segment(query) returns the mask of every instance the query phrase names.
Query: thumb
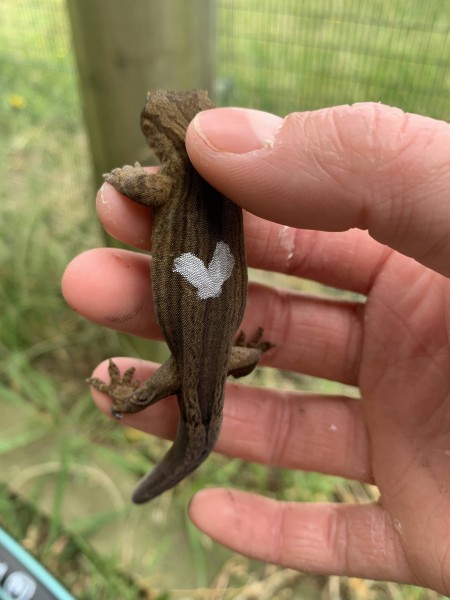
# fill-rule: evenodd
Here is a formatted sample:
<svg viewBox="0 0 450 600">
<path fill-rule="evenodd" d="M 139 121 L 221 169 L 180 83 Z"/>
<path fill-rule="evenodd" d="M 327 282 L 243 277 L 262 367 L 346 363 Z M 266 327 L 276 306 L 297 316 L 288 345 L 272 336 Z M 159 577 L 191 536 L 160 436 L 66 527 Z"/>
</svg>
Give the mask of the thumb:
<svg viewBox="0 0 450 600">
<path fill-rule="evenodd" d="M 447 123 L 408 113 L 381 104 L 362 103 L 349 106 L 339 106 L 311 112 L 293 113 L 283 119 L 264 112 L 235 108 L 212 109 L 198 114 L 189 127 L 186 142 L 189 155 L 194 165 L 207 180 L 229 198 L 260 217 L 290 226 L 329 231 L 341 231 L 353 228 L 367 229 L 373 238 L 445 274 L 450 275 L 450 127 Z"/>
</svg>

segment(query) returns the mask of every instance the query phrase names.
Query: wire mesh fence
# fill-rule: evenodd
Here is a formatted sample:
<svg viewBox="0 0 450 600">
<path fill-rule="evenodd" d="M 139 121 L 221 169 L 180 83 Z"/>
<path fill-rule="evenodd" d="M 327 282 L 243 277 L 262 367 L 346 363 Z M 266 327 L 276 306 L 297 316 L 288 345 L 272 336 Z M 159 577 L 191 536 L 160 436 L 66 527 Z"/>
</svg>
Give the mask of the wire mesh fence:
<svg viewBox="0 0 450 600">
<path fill-rule="evenodd" d="M 219 0 L 217 9 L 218 83 L 223 103 L 258 107 L 280 114 L 292 111 L 360 101 L 377 101 L 397 106 L 405 110 L 444 119 L 449 117 L 450 67 L 450 1 L 394 0 L 377 0 L 373 2 L 362 0 L 329 1 L 325 0 Z"/>
</svg>

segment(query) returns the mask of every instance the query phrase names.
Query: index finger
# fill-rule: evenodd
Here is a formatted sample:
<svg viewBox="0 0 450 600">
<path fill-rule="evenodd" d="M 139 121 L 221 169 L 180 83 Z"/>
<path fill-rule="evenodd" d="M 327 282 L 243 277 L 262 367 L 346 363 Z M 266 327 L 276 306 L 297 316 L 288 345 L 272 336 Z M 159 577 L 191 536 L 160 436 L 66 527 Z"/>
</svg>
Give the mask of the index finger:
<svg viewBox="0 0 450 600">
<path fill-rule="evenodd" d="M 244 217 L 247 257 L 249 267 L 306 278 L 331 286 L 364 294 L 367 293 L 374 278 L 374 273 L 386 254 L 386 247 L 376 242 L 365 232 L 357 230 L 333 233 L 309 230 L 304 230 L 283 226 L 263 219 L 244 211 Z M 151 238 L 152 216 L 151 209 L 140 205 L 119 193 L 112 185 L 105 183 L 100 189 L 97 195 L 97 209 L 98 215 L 106 231 L 115 238 L 132 247 L 144 250 L 151 250 Z"/>
</svg>

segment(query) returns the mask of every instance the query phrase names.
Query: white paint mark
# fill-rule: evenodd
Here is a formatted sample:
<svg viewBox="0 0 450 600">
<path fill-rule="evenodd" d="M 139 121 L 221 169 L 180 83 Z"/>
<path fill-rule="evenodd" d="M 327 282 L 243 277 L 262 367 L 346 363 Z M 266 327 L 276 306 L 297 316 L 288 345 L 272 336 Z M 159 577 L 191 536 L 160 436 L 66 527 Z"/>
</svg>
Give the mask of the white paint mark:
<svg viewBox="0 0 450 600">
<path fill-rule="evenodd" d="M 335 424 L 331 424 L 329 427 L 329 431 L 333 432 L 337 432 L 337 428 L 338 429 L 336 425 Z"/>
<path fill-rule="evenodd" d="M 175 259 L 173 265 L 173 272 L 178 273 L 196 288 L 200 299 L 206 299 L 220 296 L 222 292 L 222 285 L 230 276 L 234 266 L 235 260 L 228 245 L 223 242 L 218 242 L 211 260 L 207 268 L 204 262 L 192 253 L 185 253 Z"/>
</svg>

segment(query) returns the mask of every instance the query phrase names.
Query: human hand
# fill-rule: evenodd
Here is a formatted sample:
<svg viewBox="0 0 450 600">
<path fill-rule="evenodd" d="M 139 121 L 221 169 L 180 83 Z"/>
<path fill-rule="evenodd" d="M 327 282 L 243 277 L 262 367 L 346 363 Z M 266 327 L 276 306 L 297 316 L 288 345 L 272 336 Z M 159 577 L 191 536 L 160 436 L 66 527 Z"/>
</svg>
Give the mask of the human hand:
<svg viewBox="0 0 450 600">
<path fill-rule="evenodd" d="M 446 149 L 450 143 L 450 125 L 380 105 L 360 104 L 291 115 L 285 119 L 253 111 L 219 109 L 199 115 L 190 126 L 186 144 L 194 165 L 210 183 L 252 213 L 244 215 L 249 266 L 301 276 L 367 296 L 365 304 L 311 298 L 289 291 L 251 284 L 244 330 L 251 331 L 263 323 L 267 338 L 278 345 L 266 360 L 273 366 L 359 386 L 362 401 L 228 385 L 222 433 L 216 449 L 229 455 L 268 464 L 327 473 L 378 484 L 381 495 L 380 502 L 366 505 L 284 503 L 233 490 L 207 489 L 194 495 L 189 514 L 196 525 L 216 540 L 246 555 L 303 570 L 413 583 L 450 593 L 450 423 L 449 289 L 450 257 L 449 212 L 450 172 Z M 93 321 L 137 335 L 159 336 L 149 293 L 147 256 L 115 249 L 98 249 L 79 256 L 68 266 L 63 283 L 64 294 L 74 308 Z M 108 185 L 99 192 L 99 215 L 107 231 L 137 248 L 148 248 L 152 228 L 147 210 L 122 197 Z M 138 414 L 125 416 L 123 422 L 157 435 L 174 436 L 177 407 L 169 399 Z M 139 361 L 137 377 L 142 380 L 151 375 L 158 365 Z M 110 403 L 106 396 L 93 392 L 98 406 L 108 414 Z M 117 362 L 122 370 L 137 360 L 123 359 Z M 94 373 L 103 378 L 107 370 L 104 362 Z"/>
</svg>

